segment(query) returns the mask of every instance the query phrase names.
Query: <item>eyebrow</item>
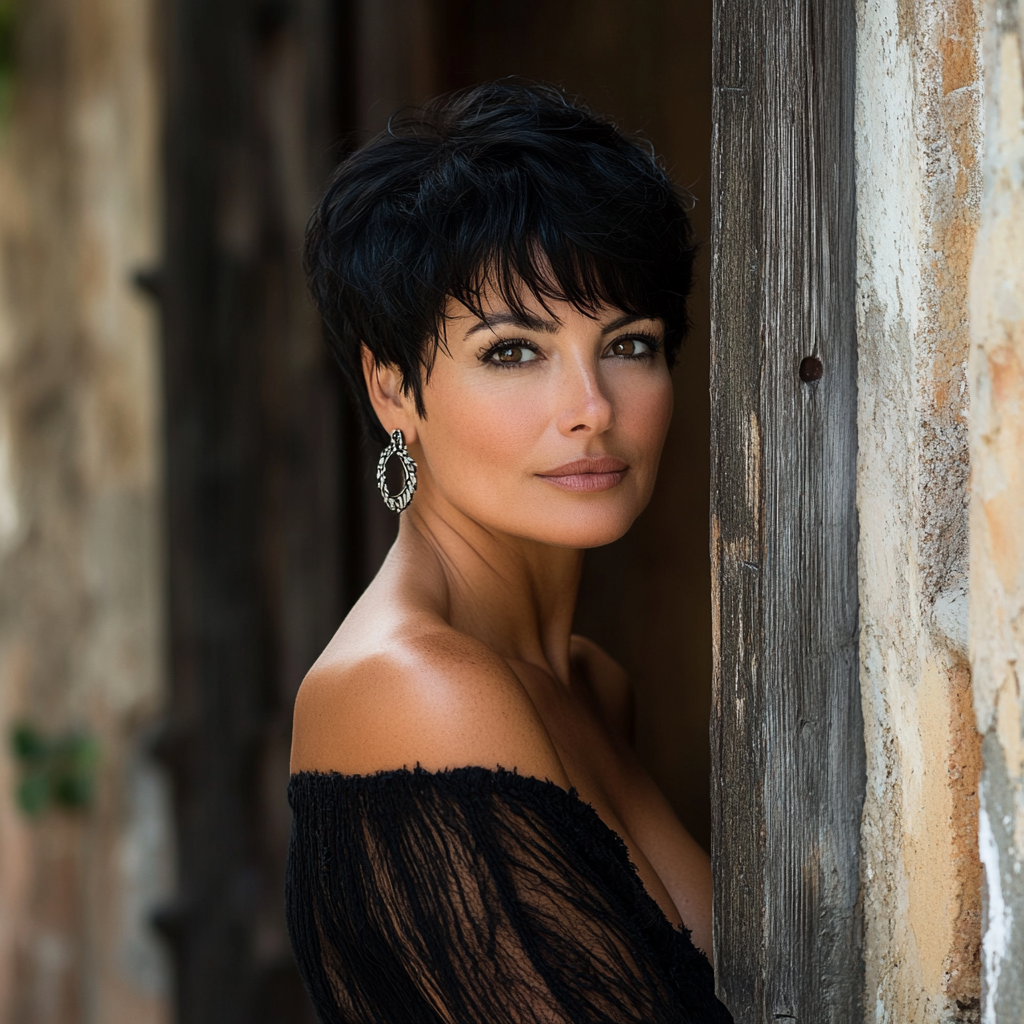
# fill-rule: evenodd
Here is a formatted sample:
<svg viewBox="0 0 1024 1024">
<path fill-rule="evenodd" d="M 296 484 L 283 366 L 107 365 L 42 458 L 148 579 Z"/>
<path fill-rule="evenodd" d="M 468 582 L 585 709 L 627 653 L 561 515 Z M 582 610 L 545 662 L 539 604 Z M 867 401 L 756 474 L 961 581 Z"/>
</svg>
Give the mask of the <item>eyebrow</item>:
<svg viewBox="0 0 1024 1024">
<path fill-rule="evenodd" d="M 486 320 L 482 319 L 465 333 L 467 337 L 483 330 L 492 330 L 496 327 L 509 326 L 551 334 L 557 333 L 560 325 L 556 322 L 529 315 L 524 316 L 509 312 L 498 312 L 488 316 Z M 602 335 L 607 335 L 631 323 L 657 319 L 654 317 L 632 314 L 625 314 L 604 326 L 601 331 Z"/>
<path fill-rule="evenodd" d="M 602 330 L 602 335 L 607 335 L 632 323 L 657 320 L 658 318 L 647 315 L 631 314 L 626 314 L 610 322 Z"/>
<path fill-rule="evenodd" d="M 510 312 L 499 312 L 488 315 L 486 319 L 482 319 L 466 332 L 466 337 L 481 331 L 503 326 L 510 326 L 547 333 L 556 333 L 559 326 L 556 322 L 544 320 L 530 315 L 523 316 Z"/>
</svg>

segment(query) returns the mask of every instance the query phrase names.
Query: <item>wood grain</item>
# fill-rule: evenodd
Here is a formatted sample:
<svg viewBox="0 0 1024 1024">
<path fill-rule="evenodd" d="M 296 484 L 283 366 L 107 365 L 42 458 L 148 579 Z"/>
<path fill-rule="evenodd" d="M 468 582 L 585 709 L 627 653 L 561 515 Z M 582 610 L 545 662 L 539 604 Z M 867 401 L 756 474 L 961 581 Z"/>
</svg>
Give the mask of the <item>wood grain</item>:
<svg viewBox="0 0 1024 1024">
<path fill-rule="evenodd" d="M 236 0 L 174 0 L 165 7 L 165 261 L 159 290 L 163 308 L 167 551 L 171 696 L 167 729 L 160 746 L 173 774 L 177 835 L 178 897 L 161 919 L 174 944 L 176 1019 L 194 1024 L 308 1024 L 315 1019 L 290 956 L 283 914 L 284 861 L 290 818 L 286 797 L 292 700 L 303 675 L 338 625 L 345 591 L 345 461 L 337 382 L 306 292 L 299 256 L 305 220 L 328 171 L 337 84 L 331 69 L 338 14 L 326 0 L 240 2 Z"/>
<path fill-rule="evenodd" d="M 853 104 L 855 30 L 852 4 L 843 0 L 758 0 L 738 5 L 716 0 L 714 36 L 712 339 L 712 541 L 714 677 L 712 724 L 716 968 L 719 992 L 739 1024 L 780 1020 L 847 1023 L 861 1019 L 862 983 L 858 848 L 865 775 L 858 679 L 856 464 L 856 383 Z M 820 379 L 801 380 L 800 365 L 809 356 L 821 361 Z"/>
</svg>

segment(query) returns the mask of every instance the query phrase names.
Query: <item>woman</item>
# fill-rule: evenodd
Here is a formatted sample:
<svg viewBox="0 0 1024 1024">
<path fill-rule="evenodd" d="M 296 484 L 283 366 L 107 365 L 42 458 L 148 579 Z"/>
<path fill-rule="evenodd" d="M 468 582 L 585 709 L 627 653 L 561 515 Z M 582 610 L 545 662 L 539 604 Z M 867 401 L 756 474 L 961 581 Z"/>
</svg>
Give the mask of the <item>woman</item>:
<svg viewBox="0 0 1024 1024">
<path fill-rule="evenodd" d="M 497 82 L 444 98 L 400 120 L 340 166 L 311 221 L 306 246 L 307 273 L 332 346 L 372 433 L 387 444 L 377 474 L 383 497 L 401 516 L 398 537 L 382 568 L 303 682 L 295 706 L 290 797 L 294 814 L 288 873 L 289 928 L 303 978 L 323 1022 L 709 1022 L 730 1020 L 712 992 L 710 865 L 631 751 L 632 698 L 624 671 L 594 643 L 570 633 L 584 550 L 618 539 L 650 499 L 672 408 L 671 364 L 684 335 L 694 247 L 684 204 L 648 150 L 554 89 Z"/>
</svg>

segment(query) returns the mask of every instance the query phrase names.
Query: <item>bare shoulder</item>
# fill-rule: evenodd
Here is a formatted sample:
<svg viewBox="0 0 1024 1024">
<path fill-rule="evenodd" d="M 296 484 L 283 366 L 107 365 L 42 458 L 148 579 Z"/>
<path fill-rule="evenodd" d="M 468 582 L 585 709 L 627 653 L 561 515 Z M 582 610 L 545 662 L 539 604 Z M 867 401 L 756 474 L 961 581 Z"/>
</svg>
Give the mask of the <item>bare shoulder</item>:
<svg viewBox="0 0 1024 1024">
<path fill-rule="evenodd" d="M 605 723 L 612 733 L 628 744 L 632 743 L 635 711 L 633 688 L 626 670 L 595 642 L 579 635 L 573 635 L 571 639 L 571 655 L 574 667 L 585 683 L 600 712 Z"/>
<path fill-rule="evenodd" d="M 291 772 L 311 770 L 361 774 L 419 764 L 428 770 L 475 765 L 490 768 L 501 766 L 568 786 L 567 777 L 553 745 L 528 695 L 507 663 L 486 646 L 438 621 L 413 622 L 383 639 L 373 651 L 349 657 L 325 654 L 304 679 L 294 705 Z"/>
</svg>

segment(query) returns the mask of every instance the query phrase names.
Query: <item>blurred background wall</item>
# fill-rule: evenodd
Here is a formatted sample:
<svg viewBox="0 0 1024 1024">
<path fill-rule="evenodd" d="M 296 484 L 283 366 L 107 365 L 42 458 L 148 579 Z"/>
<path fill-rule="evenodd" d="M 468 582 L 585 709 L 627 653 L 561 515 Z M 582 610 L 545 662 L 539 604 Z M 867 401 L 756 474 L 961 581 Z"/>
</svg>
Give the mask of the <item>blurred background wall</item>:
<svg viewBox="0 0 1024 1024">
<path fill-rule="evenodd" d="M 0 713 L 4 740 L 0 766 L 0 1019 L 11 1024 L 92 1021 L 169 1022 L 169 963 L 147 916 L 169 893 L 173 845 L 166 782 L 146 752 L 144 739 L 164 705 L 166 676 L 162 636 L 161 482 L 156 317 L 148 301 L 130 283 L 135 267 L 152 264 L 160 252 L 159 81 L 150 4 L 117 0 L 46 0 L 0 5 Z"/>
<path fill-rule="evenodd" d="M 282 914 L 282 876 L 289 819 L 285 796 L 291 703 L 302 675 L 378 565 L 396 528 L 372 486 L 377 452 L 362 446 L 306 296 L 297 258 L 306 217 L 332 165 L 401 105 L 484 79 L 514 74 L 555 82 L 653 140 L 674 178 L 694 193 L 697 235 L 709 236 L 710 0 L 518 0 L 0 0 L 0 585 L 0 724 L 19 739 L 0 759 L 0 1023 L 312 1022 L 289 956 Z M 675 372 L 677 409 L 654 502 L 626 539 L 589 555 L 577 625 L 627 665 L 639 693 L 639 752 L 696 836 L 708 843 L 709 563 L 707 259 L 700 264 L 691 334 Z"/>
</svg>

